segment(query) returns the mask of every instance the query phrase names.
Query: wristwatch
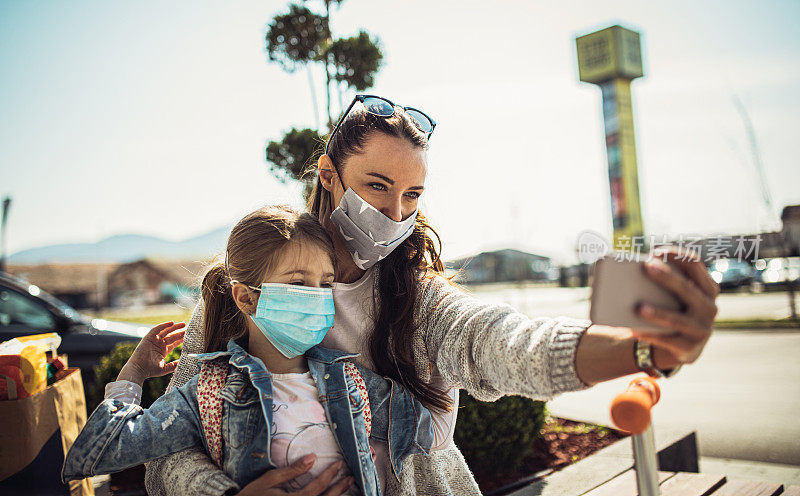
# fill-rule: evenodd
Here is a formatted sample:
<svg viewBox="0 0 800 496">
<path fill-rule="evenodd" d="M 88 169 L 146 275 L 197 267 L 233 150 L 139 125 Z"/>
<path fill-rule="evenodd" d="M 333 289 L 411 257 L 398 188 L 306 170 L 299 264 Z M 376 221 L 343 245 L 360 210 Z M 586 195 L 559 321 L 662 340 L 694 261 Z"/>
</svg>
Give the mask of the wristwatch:
<svg viewBox="0 0 800 496">
<path fill-rule="evenodd" d="M 646 373 L 653 378 L 669 378 L 676 374 L 681 367 L 680 365 L 674 368 L 665 370 L 657 368 L 654 363 L 653 356 L 653 349 L 650 343 L 636 339 L 634 345 L 634 353 L 635 363 L 638 369 Z"/>
</svg>

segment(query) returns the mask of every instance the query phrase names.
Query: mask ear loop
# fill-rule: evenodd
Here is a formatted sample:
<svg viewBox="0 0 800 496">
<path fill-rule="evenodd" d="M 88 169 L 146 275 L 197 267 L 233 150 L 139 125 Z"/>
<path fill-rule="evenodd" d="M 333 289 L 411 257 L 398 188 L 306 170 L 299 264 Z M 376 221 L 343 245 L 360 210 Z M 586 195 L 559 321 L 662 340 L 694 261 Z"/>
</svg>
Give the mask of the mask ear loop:
<svg viewBox="0 0 800 496">
<path fill-rule="evenodd" d="M 226 250 L 225 255 L 225 260 L 224 262 L 225 266 L 226 274 L 229 280 L 229 284 L 233 287 L 238 281 L 233 280 L 230 273 L 229 258 L 229 252 L 230 251 Z"/>
<path fill-rule="evenodd" d="M 225 267 L 229 281 L 231 288 L 237 284 L 241 284 L 240 281 L 232 279 L 230 272 L 229 257 L 229 253 L 226 249 L 225 256 Z M 245 285 L 249 289 L 257 291 L 260 293 L 261 289 L 253 287 L 243 283 L 241 283 Z M 248 315 L 251 317 L 252 319 L 252 315 Z"/>
<path fill-rule="evenodd" d="M 345 186 L 342 178 L 337 166 L 331 161 L 334 167 L 334 169 L 342 187 L 343 191 L 346 191 L 347 188 Z"/>
</svg>

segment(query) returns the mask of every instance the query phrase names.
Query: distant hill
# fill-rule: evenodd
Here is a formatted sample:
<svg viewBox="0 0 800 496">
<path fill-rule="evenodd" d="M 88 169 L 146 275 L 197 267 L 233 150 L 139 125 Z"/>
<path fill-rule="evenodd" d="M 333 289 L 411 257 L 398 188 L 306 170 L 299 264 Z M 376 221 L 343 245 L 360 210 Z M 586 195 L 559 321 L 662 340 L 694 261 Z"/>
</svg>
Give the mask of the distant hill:
<svg viewBox="0 0 800 496">
<path fill-rule="evenodd" d="M 49 262 L 127 262 L 143 258 L 187 259 L 197 257 L 207 257 L 223 252 L 232 225 L 216 229 L 204 234 L 181 241 L 170 241 L 151 236 L 128 234 L 112 236 L 96 243 L 83 243 L 59 244 L 24 250 L 13 254 L 8 258 L 11 264 L 35 264 Z"/>
</svg>

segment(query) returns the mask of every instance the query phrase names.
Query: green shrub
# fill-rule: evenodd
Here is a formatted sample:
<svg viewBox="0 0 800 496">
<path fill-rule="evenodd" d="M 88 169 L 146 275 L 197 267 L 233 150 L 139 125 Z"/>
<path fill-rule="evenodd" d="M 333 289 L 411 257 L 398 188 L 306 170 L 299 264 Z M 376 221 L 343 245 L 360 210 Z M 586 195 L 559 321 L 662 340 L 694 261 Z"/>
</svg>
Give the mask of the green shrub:
<svg viewBox="0 0 800 496">
<path fill-rule="evenodd" d="M 115 346 L 109 354 L 101 358 L 100 364 L 94 367 L 95 375 L 95 381 L 90 387 L 87 395 L 88 399 L 87 411 L 91 413 L 103 399 L 105 392 L 105 387 L 107 383 L 115 381 L 118 374 L 135 349 L 138 342 L 122 342 Z M 171 375 L 152 378 L 144 381 L 141 406 L 147 408 L 164 393 L 169 383 Z M 180 345 L 167 356 L 167 362 L 180 358 Z"/>
<path fill-rule="evenodd" d="M 504 397 L 495 402 L 481 402 L 471 397 L 462 390 L 460 395 L 459 408 L 454 438 L 456 444 L 463 454 L 470 468 L 492 473 L 506 473 L 515 471 L 520 468 L 524 458 L 532 453 L 534 440 L 539 436 L 545 420 L 546 409 L 544 402 L 513 396 Z"/>
</svg>

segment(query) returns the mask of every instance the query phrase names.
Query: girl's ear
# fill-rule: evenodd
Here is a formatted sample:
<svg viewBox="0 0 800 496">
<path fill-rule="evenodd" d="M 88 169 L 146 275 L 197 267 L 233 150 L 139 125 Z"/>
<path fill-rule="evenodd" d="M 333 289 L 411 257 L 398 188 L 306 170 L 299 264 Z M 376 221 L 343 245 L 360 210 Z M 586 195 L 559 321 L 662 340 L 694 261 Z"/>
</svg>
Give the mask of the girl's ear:
<svg viewBox="0 0 800 496">
<path fill-rule="evenodd" d="M 240 311 L 247 315 L 252 315 L 255 311 L 258 299 L 252 290 L 242 283 L 236 283 L 232 288 L 232 294 L 235 302 Z"/>
<path fill-rule="evenodd" d="M 319 178 L 323 188 L 329 192 L 333 192 L 334 185 L 338 182 L 338 177 L 331 160 L 328 155 L 323 154 L 318 161 Z"/>
</svg>

